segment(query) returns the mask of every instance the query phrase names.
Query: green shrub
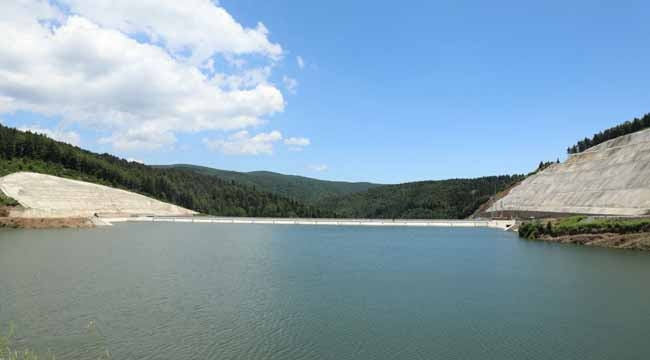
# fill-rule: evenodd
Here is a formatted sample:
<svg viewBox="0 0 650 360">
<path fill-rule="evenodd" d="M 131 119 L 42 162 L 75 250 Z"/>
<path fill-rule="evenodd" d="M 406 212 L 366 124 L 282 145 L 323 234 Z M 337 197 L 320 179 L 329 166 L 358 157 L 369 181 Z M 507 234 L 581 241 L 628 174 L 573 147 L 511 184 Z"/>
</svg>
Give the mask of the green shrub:
<svg viewBox="0 0 650 360">
<path fill-rule="evenodd" d="M 38 354 L 33 351 L 29 349 L 17 350 L 12 347 L 11 341 L 14 335 L 14 329 L 13 325 L 10 325 L 6 335 L 0 335 L 0 360 L 38 360 L 39 358 Z M 49 354 L 48 358 L 53 360 L 55 359 L 54 355 Z"/>
<path fill-rule="evenodd" d="M 613 233 L 622 234 L 646 232 L 650 232 L 650 218 L 638 218 L 634 219 L 618 218 L 589 218 L 585 216 L 574 216 L 555 221 L 549 220 L 543 223 L 538 220 L 534 221 L 526 222 L 520 225 L 519 234 L 521 238 L 534 239 L 544 235 L 555 236 L 559 236 L 583 234 L 592 234 Z"/>
<path fill-rule="evenodd" d="M 20 204 L 15 200 L 5 195 L 1 192 L 0 193 L 0 206 L 17 206 Z"/>
</svg>

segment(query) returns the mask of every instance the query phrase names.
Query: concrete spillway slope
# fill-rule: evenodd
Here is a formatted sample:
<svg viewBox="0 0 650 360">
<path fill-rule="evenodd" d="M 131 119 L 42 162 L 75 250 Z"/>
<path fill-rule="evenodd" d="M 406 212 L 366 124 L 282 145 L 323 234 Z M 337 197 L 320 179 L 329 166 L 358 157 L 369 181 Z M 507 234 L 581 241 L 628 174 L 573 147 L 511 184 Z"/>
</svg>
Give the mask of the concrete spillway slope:
<svg viewBox="0 0 650 360">
<path fill-rule="evenodd" d="M 125 216 L 137 215 L 186 216 L 196 214 L 193 211 L 134 193 L 105 186 L 47 175 L 25 172 L 19 172 L 0 178 L 0 191 L 13 198 L 21 204 L 24 209 L 12 211 L 10 216 L 23 217 L 52 218 L 57 217 L 91 217 L 95 214 L 119 214 Z"/>
<path fill-rule="evenodd" d="M 572 155 L 566 162 L 554 165 L 526 179 L 488 209 L 487 212 L 514 211 L 613 215 L 636 216 L 650 214 L 650 129 L 619 137 L 598 145 L 581 153 Z"/>
</svg>

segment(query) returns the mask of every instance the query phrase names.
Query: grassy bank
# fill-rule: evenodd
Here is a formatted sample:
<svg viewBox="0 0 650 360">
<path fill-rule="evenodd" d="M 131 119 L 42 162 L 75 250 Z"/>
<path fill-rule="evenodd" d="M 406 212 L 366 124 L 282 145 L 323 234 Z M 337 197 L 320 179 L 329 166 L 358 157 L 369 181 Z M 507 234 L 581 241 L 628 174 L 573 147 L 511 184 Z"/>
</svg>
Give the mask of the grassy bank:
<svg viewBox="0 0 650 360">
<path fill-rule="evenodd" d="M 520 238 L 535 239 L 545 236 L 555 237 L 588 234 L 602 234 L 607 233 L 622 234 L 626 234 L 650 232 L 650 218 L 631 219 L 611 218 L 594 218 L 583 216 L 576 216 L 558 220 L 534 221 L 526 222 L 521 225 L 519 229 Z"/>
<path fill-rule="evenodd" d="M 558 220 L 531 221 L 520 225 L 519 234 L 521 238 L 551 242 L 623 249 L 650 251 L 650 218 L 597 218 L 582 216 L 575 216 Z"/>
</svg>

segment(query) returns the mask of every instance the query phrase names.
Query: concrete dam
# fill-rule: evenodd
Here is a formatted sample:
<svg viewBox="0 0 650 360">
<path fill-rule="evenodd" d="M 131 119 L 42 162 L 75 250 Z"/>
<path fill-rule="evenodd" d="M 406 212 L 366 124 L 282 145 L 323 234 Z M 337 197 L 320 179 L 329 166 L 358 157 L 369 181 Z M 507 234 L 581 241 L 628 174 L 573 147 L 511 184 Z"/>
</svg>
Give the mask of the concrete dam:
<svg viewBox="0 0 650 360">
<path fill-rule="evenodd" d="M 217 217 L 200 216 L 195 212 L 175 205 L 159 201 L 136 193 L 81 181 L 66 179 L 54 176 L 27 172 L 19 172 L 0 178 L 0 191 L 18 201 L 21 206 L 10 211 L 10 218 L 92 218 L 94 225 L 109 225 L 122 222 L 139 222 L 166 223 L 170 222 L 202 224 L 257 224 L 280 225 L 357 226 L 426 227 L 481 227 L 501 229 L 507 229 L 514 225 L 514 221 L 494 220 L 437 220 L 373 219 L 321 219 L 275 218 Z"/>
<path fill-rule="evenodd" d="M 515 220 L 482 220 L 478 219 L 456 220 L 452 219 L 448 220 L 423 219 L 419 220 L 399 219 L 357 219 L 337 218 L 333 219 L 319 218 L 261 218 L 239 217 L 218 217 L 204 216 L 182 217 L 154 216 L 141 216 L 121 217 L 108 216 L 99 218 L 107 225 L 124 222 L 181 223 L 208 224 L 252 224 L 275 225 L 299 225 L 332 226 L 391 227 L 433 227 L 456 228 L 489 228 L 507 230 L 515 224 Z"/>
<path fill-rule="evenodd" d="M 650 128 L 613 139 L 595 146 L 581 153 L 571 155 L 564 163 L 554 164 L 542 171 L 529 177 L 510 190 L 508 194 L 493 204 L 487 211 L 488 213 L 511 212 L 558 213 L 627 216 L 640 216 L 650 214 Z"/>
</svg>

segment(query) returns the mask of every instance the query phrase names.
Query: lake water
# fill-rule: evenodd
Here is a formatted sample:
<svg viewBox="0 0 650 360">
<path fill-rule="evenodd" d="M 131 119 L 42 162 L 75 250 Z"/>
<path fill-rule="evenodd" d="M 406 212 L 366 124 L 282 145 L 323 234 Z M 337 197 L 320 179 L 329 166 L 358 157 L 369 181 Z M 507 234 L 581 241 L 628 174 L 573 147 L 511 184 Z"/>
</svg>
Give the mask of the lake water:
<svg viewBox="0 0 650 360">
<path fill-rule="evenodd" d="M 93 230 L 0 230 L 0 324 L 15 323 L 17 344 L 55 353 L 58 359 L 95 359 L 108 349 L 114 359 L 581 359 L 650 359 L 650 254 L 523 241 L 510 233 L 488 229 L 392 228 L 191 224 L 159 224 L 125 224 Z"/>
</svg>

